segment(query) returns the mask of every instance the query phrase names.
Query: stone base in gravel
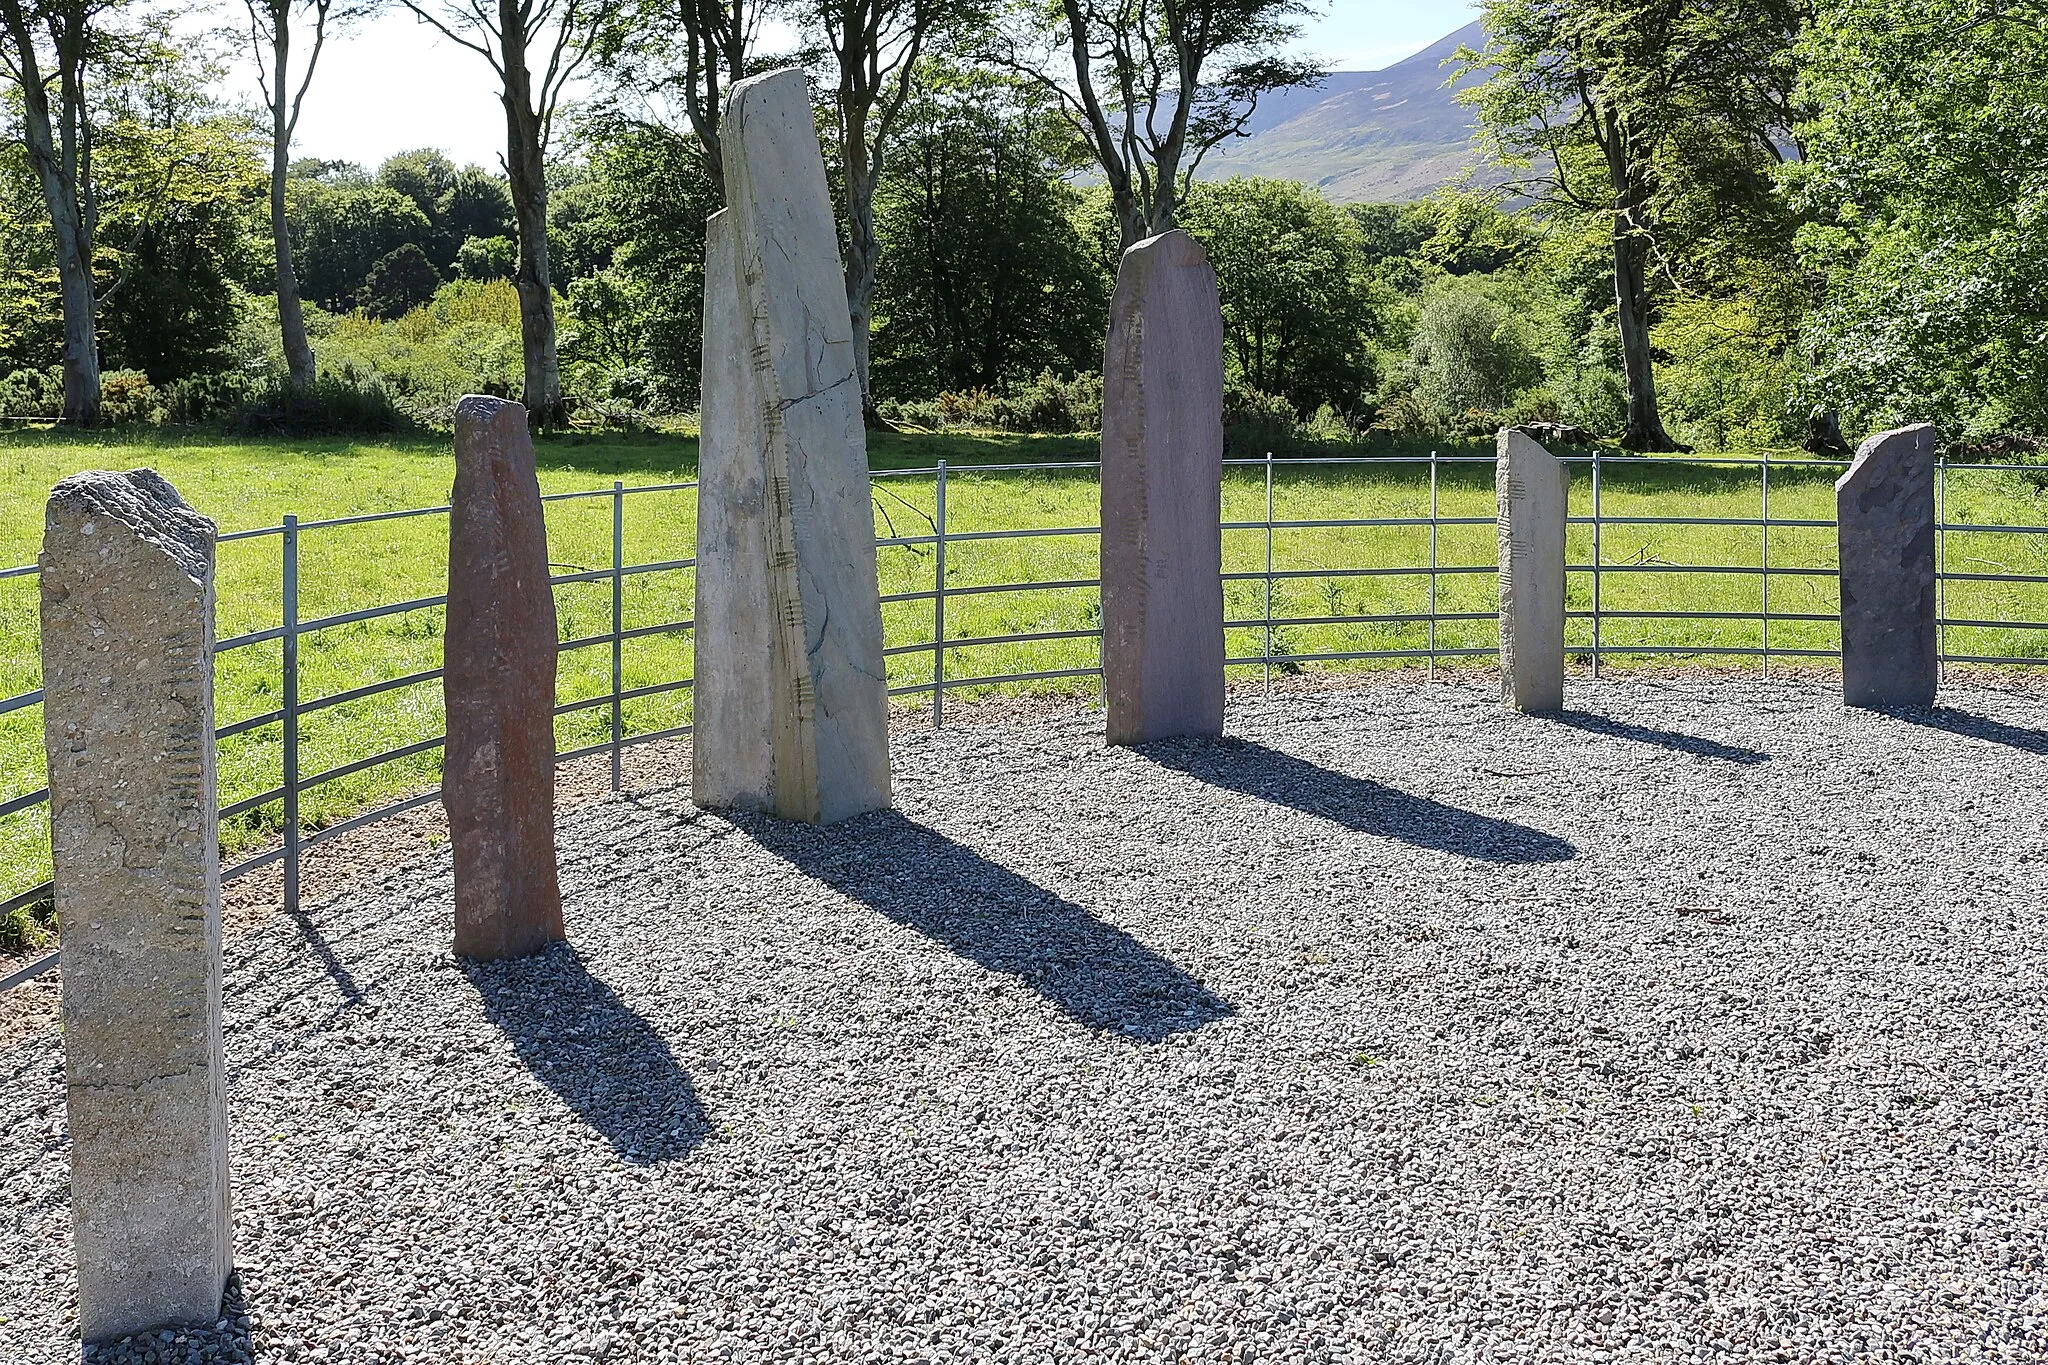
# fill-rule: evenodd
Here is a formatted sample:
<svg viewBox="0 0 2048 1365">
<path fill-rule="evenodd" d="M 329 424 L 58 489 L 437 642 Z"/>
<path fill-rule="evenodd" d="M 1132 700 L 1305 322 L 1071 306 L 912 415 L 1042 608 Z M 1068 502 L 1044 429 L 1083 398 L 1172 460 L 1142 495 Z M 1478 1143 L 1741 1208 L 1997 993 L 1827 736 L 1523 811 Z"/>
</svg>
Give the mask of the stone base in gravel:
<svg viewBox="0 0 2048 1365">
<path fill-rule="evenodd" d="M 678 787 L 597 802 L 560 821 L 570 946 L 528 961 L 468 968 L 443 955 L 450 901 L 445 852 L 309 909 L 324 955 L 282 918 L 230 942 L 227 979 L 237 1254 L 257 1361 L 1137 1360 L 1327 1361 L 2036 1360 L 2048 1352 L 2047 814 L 2048 710 L 2037 697 L 1956 688 L 1911 717 L 1845 711 L 1825 686 L 1722 682 L 1573 684 L 1559 718 L 1505 712 L 1483 684 L 1385 685 L 1235 699 L 1226 741 L 1104 750 L 1094 714 L 897 735 L 900 808 L 822 830 L 698 813 Z M 46 1033 L 0 1056 L 0 1361 L 76 1361 L 58 1043 Z"/>
</svg>

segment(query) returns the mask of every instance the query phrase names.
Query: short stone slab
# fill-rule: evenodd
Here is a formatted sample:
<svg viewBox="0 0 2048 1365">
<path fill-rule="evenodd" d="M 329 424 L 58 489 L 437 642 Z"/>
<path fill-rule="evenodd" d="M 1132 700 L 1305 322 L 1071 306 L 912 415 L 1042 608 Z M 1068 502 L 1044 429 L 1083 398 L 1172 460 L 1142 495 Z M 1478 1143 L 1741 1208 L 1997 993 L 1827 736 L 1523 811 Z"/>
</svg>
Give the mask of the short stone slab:
<svg viewBox="0 0 2048 1365">
<path fill-rule="evenodd" d="M 1220 545 L 1223 369 L 1222 320 L 1215 274 L 1199 243 L 1177 229 L 1138 243 L 1124 252 L 1113 297 L 1105 357 L 1101 489 L 1101 579 L 1107 742 L 1121 746 L 1171 737 L 1221 735 L 1224 709 L 1224 653 Z"/>
<path fill-rule="evenodd" d="M 554 719 L 558 638 L 544 523 L 526 410 L 518 403 L 473 394 L 460 400 L 455 412 L 455 478 L 451 499 L 448 601 L 443 680 L 448 724 L 441 799 L 448 815 L 454 866 L 454 952 L 484 960 L 525 956 L 564 938 L 554 830 Z"/>
<path fill-rule="evenodd" d="M 805 74 L 791 68 L 740 81 L 729 96 L 722 137 L 728 208 L 707 227 L 703 434 L 699 491 L 698 626 L 695 669 L 697 732 L 692 788 L 699 804 L 757 809 L 800 821 L 831 822 L 888 806 L 892 800 L 881 618 L 861 397 L 832 207 Z"/>
<path fill-rule="evenodd" d="M 1562 710 L 1565 643 L 1565 562 L 1569 474 L 1566 466 L 1521 431 L 1506 428 L 1498 434 L 1496 480 L 1498 518 L 1500 662 L 1504 703 L 1525 713 Z"/>
<path fill-rule="evenodd" d="M 222 953 L 213 695 L 215 525 L 186 505 L 168 482 L 147 469 L 79 474 L 58 484 L 49 498 L 40 564 L 42 661 L 55 903 L 62 942 L 62 1005 L 80 1333 L 88 1343 L 168 1324 L 212 1321 L 231 1270 L 231 1230 L 222 1020 Z"/>
<path fill-rule="evenodd" d="M 1851 466 L 1836 482 L 1844 702 L 1851 706 L 1875 709 L 1930 706 L 1935 702 L 1939 665 L 1936 621 L 1935 502 L 1935 429 L 1922 424 L 1873 434 L 1862 443 Z"/>
</svg>

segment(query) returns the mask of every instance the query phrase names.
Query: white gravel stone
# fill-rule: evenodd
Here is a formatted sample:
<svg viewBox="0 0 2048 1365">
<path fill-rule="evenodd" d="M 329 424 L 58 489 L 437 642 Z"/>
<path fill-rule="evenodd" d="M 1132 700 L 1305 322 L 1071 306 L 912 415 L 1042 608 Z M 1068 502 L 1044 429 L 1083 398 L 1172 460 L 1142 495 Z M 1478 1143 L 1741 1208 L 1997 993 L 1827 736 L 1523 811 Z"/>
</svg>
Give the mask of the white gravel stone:
<svg viewBox="0 0 2048 1365">
<path fill-rule="evenodd" d="M 1916 718 L 1844 711 L 1825 686 L 1731 682 L 1573 684 L 1562 718 L 1514 714 L 1477 682 L 1343 686 L 1232 698 L 1229 741 L 1105 750 L 1094 714 L 897 735 L 900 808 L 821 829 L 697 813 L 678 789 L 625 796 L 563 817 L 560 842 L 571 943 L 530 961 L 464 968 L 447 956 L 450 878 L 444 854 L 230 942 L 226 975 L 238 1265 L 252 1342 L 163 1344 L 155 1359 L 297 1361 L 1841 1361 L 2039 1360 L 2048 1350 L 2048 1034 L 2042 1006 L 2048 708 L 2038 696 L 1957 688 Z M 60 1059 L 48 1036 L 0 1058 L 0 1360 L 75 1360 Z"/>
</svg>

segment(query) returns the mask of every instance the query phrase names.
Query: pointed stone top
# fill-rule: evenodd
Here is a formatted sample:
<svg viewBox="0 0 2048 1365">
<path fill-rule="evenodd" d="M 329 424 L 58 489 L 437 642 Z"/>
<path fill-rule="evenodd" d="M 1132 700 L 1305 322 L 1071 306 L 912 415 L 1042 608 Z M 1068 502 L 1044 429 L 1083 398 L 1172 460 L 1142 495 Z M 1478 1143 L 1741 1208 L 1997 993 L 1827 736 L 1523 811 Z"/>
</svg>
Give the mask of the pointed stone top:
<svg viewBox="0 0 2048 1365">
<path fill-rule="evenodd" d="M 1497 444 L 1497 457 L 1503 459 L 1513 455 L 1526 457 L 1532 454 L 1555 458 L 1538 442 L 1522 430 L 1515 428 L 1503 428 L 1498 431 Z"/>
<path fill-rule="evenodd" d="M 50 535 L 62 527 L 76 525 L 76 535 L 89 537 L 99 533 L 103 525 L 117 526 L 162 551 L 195 583 L 204 583 L 209 573 L 217 530 L 216 524 L 190 507 L 167 480 L 150 468 L 121 471 L 88 471 L 65 478 L 53 488 L 46 508 L 46 559 Z"/>
<path fill-rule="evenodd" d="M 1866 479 L 1873 467 L 1896 458 L 1932 457 L 1936 438 L 1936 429 L 1932 424 L 1920 423 L 1870 434 L 1859 446 L 1852 462 L 1835 483 L 1838 492 Z"/>
<path fill-rule="evenodd" d="M 1166 263 L 1178 265 L 1208 263 L 1207 254 L 1198 241 L 1183 229 L 1174 229 L 1136 242 L 1124 252 L 1125 257 L 1157 257 Z"/>
</svg>

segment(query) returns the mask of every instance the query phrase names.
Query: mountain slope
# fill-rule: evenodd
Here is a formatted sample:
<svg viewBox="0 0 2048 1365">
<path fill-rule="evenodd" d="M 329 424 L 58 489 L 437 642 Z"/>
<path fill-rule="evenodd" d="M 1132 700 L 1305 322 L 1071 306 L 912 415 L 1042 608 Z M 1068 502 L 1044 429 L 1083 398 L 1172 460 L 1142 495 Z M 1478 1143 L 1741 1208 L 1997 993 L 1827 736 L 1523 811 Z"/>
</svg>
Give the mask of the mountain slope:
<svg viewBox="0 0 2048 1365">
<path fill-rule="evenodd" d="M 1274 176 L 1315 184 L 1336 201 L 1398 202 L 1415 199 L 1480 164 L 1471 142 L 1473 115 L 1447 87 L 1453 68 L 1442 65 L 1461 44 L 1480 47 L 1485 37 L 1477 20 L 1409 58 L 1376 72 L 1334 72 L 1320 88 L 1280 92 L 1263 100 L 1243 138 L 1218 149 L 1202 164 L 1201 179 L 1218 179 L 1236 175 Z M 1470 76 L 1457 84 L 1461 89 L 1476 80 Z"/>
</svg>

